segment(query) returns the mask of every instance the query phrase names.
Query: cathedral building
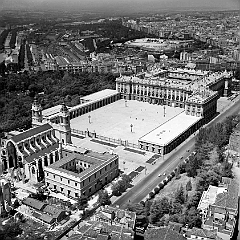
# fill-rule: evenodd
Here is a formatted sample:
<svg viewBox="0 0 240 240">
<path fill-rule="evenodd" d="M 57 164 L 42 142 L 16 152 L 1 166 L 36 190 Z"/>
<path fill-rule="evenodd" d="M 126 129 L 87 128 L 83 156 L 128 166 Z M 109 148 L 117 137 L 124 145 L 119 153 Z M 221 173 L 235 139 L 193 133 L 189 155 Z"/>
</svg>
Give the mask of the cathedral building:
<svg viewBox="0 0 240 240">
<path fill-rule="evenodd" d="M 2 148 L 1 154 L 2 166 L 3 172 L 11 172 L 12 176 L 17 180 L 23 180 L 28 179 L 34 182 L 38 182 L 44 179 L 44 173 L 43 168 L 47 166 L 60 159 L 61 155 L 60 147 L 58 139 L 55 136 L 55 132 L 50 124 L 44 124 L 39 126 L 32 128 L 24 132 L 11 136 L 10 134 L 5 137 L 1 142 Z"/>
</svg>

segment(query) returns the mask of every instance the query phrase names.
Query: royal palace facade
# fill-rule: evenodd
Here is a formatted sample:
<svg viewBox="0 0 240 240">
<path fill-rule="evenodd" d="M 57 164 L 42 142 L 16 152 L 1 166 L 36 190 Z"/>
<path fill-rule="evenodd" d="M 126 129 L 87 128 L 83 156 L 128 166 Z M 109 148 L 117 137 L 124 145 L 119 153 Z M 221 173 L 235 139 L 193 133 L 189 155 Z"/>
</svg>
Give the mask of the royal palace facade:
<svg viewBox="0 0 240 240">
<path fill-rule="evenodd" d="M 187 115 L 194 115 L 199 117 L 203 117 L 206 122 L 216 114 L 218 97 L 222 95 L 226 96 L 229 94 L 232 74 L 227 72 L 215 73 L 211 73 L 207 71 L 198 71 L 186 69 L 173 69 L 169 70 L 156 70 L 149 73 L 143 73 L 133 76 L 121 76 L 116 79 L 116 89 L 120 94 L 121 98 L 128 100 L 135 100 L 147 102 L 152 104 L 165 105 L 176 107 L 184 108 Z"/>
</svg>

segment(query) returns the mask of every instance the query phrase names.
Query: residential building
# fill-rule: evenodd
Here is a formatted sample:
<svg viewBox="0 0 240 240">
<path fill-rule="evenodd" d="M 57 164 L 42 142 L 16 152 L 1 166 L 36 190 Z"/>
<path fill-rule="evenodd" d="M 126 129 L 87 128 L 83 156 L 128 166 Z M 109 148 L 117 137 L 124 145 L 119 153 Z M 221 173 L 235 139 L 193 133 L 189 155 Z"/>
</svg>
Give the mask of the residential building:
<svg viewBox="0 0 240 240">
<path fill-rule="evenodd" d="M 188 239 L 186 238 L 181 234 L 176 231 L 171 229 L 171 227 L 156 227 L 152 228 L 148 228 L 145 232 L 144 235 L 144 239 L 149 240 L 157 240 L 161 239 L 174 240 L 184 240 Z"/>
<path fill-rule="evenodd" d="M 93 239 L 99 240 L 97 239 L 114 240 L 119 239 L 130 240 L 134 239 L 134 232 L 136 216 L 136 213 L 108 206 L 106 206 L 98 209 L 96 214 L 91 217 L 90 221 L 83 222 L 76 231 L 69 234 L 68 240 L 73 240 L 82 239 L 80 240 L 89 239 Z"/>
<path fill-rule="evenodd" d="M 208 230 L 194 227 L 191 229 L 187 230 L 185 234 L 183 235 L 189 240 L 194 239 L 211 240 L 224 240 L 218 236 L 217 235 L 217 230 Z"/>
<path fill-rule="evenodd" d="M 104 222 L 109 224 L 110 225 L 122 226 L 126 229 L 133 230 L 135 230 L 136 214 L 136 213 L 124 210 L 115 207 L 105 206 L 99 208 L 92 218 L 95 221 L 100 222 Z"/>
<path fill-rule="evenodd" d="M 217 236 L 225 240 L 231 239 L 233 235 L 238 215 L 238 198 L 239 184 L 233 179 L 223 177 L 221 184 L 217 187 L 209 186 L 208 190 L 204 192 L 199 203 L 198 208 L 202 214 L 202 228 L 209 230 L 217 230 Z"/>
</svg>

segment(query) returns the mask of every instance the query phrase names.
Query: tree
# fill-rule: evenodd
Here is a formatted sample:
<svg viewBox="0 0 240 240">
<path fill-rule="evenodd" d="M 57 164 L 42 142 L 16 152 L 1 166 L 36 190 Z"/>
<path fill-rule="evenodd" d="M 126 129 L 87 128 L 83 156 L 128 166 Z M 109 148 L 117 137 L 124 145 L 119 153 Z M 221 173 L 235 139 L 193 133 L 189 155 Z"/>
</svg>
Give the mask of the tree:
<svg viewBox="0 0 240 240">
<path fill-rule="evenodd" d="M 197 174 L 197 170 L 199 169 L 200 165 L 199 161 L 195 155 L 186 165 L 186 170 L 188 178 L 189 177 L 195 177 Z"/>
<path fill-rule="evenodd" d="M 183 205 L 177 202 L 173 202 L 171 208 L 170 212 L 172 216 L 174 214 L 178 214 L 182 213 L 182 211 Z"/>
<path fill-rule="evenodd" d="M 224 161 L 224 163 L 222 165 L 222 176 L 226 177 L 233 178 L 232 168 L 232 164 L 226 161 Z"/>
<path fill-rule="evenodd" d="M 121 177 L 123 182 L 124 182 L 126 189 L 130 187 L 130 182 L 131 184 L 132 180 L 130 176 L 125 174 L 122 174 Z"/>
<path fill-rule="evenodd" d="M 165 186 L 164 185 L 163 183 L 159 183 L 158 185 L 159 189 L 161 189 Z"/>
<path fill-rule="evenodd" d="M 187 209 L 190 209 L 192 207 L 197 207 L 199 202 L 202 195 L 202 192 L 198 191 L 196 191 L 194 195 L 189 199 L 186 205 Z"/>
<path fill-rule="evenodd" d="M 169 213 L 170 204 L 169 203 L 168 198 L 165 197 L 161 199 L 157 201 L 156 201 L 151 205 L 150 212 L 150 222 L 154 224 L 154 223 L 159 222 L 159 221 L 164 215 Z"/>
<path fill-rule="evenodd" d="M 20 205 L 18 200 L 16 198 L 13 205 L 14 208 L 18 208 Z"/>
<path fill-rule="evenodd" d="M 150 199 L 154 197 L 155 195 L 152 191 L 151 193 L 150 191 L 149 196 Z"/>
<path fill-rule="evenodd" d="M 110 197 L 107 191 L 101 190 L 100 190 L 98 194 L 99 195 L 98 202 L 99 204 L 103 206 L 108 205 L 112 204 L 111 203 Z"/>
<path fill-rule="evenodd" d="M 186 185 L 186 191 L 191 191 L 192 189 L 192 184 L 190 178 Z"/>
<path fill-rule="evenodd" d="M 111 189 L 112 191 L 112 195 L 116 196 L 120 196 L 121 194 L 121 187 L 119 183 L 118 182 L 114 184 L 113 184 Z"/>
<path fill-rule="evenodd" d="M 88 197 L 84 195 L 81 195 L 77 200 L 77 204 L 76 204 L 78 209 L 81 210 L 83 210 L 88 207 Z"/>
<path fill-rule="evenodd" d="M 189 228 L 198 227 L 196 228 L 201 228 L 202 220 L 202 219 L 198 211 L 195 207 L 191 207 L 187 212 L 186 217 L 186 223 L 187 223 Z"/>
<path fill-rule="evenodd" d="M 183 162 L 178 165 L 178 169 L 177 170 L 179 174 L 185 173 L 186 171 L 186 163 Z M 177 173 L 176 172 L 176 174 L 177 174 Z"/>
<path fill-rule="evenodd" d="M 180 204 L 184 204 L 185 200 L 184 191 L 182 184 L 179 189 L 176 191 L 175 196 L 175 202 Z"/>
<path fill-rule="evenodd" d="M 157 195 L 158 194 L 160 190 L 160 188 L 156 187 L 155 186 L 154 191 Z"/>
<path fill-rule="evenodd" d="M 0 239 L 3 240 L 9 240 L 16 239 L 16 237 L 22 233 L 22 229 L 20 227 L 19 223 L 12 223 L 4 225 L 2 229 L 0 229 Z"/>
</svg>

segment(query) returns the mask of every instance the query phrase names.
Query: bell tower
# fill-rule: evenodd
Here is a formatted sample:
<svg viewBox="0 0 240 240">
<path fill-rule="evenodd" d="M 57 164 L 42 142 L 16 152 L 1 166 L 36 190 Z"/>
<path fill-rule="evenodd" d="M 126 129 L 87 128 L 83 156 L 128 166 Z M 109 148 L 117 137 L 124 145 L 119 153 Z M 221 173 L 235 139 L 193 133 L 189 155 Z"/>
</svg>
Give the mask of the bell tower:
<svg viewBox="0 0 240 240">
<path fill-rule="evenodd" d="M 42 121 L 42 108 L 39 102 L 38 101 L 37 97 L 35 95 L 34 100 L 34 101 L 32 105 L 32 126 L 35 127 L 41 125 Z"/>
<path fill-rule="evenodd" d="M 59 116 L 60 120 L 59 132 L 60 134 L 60 141 L 62 144 L 66 144 L 71 143 L 71 136 L 70 119 L 70 112 L 64 102 L 61 107 Z"/>
</svg>

